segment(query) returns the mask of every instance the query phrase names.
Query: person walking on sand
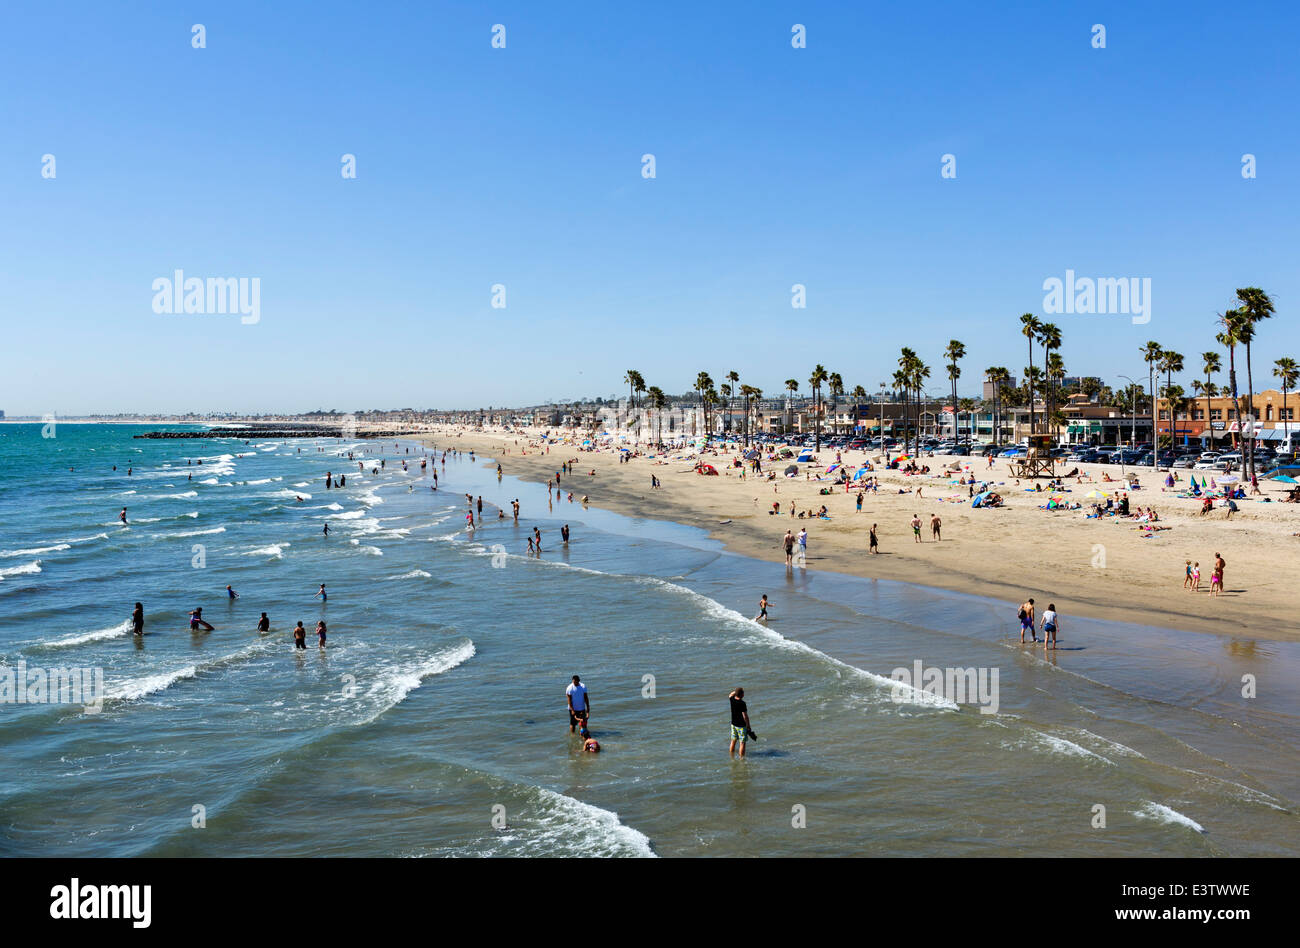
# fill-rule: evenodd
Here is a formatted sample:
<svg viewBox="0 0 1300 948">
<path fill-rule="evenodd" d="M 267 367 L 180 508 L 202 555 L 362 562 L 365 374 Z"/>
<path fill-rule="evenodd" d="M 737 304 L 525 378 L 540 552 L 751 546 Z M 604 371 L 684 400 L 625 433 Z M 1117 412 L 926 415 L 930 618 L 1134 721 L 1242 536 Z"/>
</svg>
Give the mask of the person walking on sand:
<svg viewBox="0 0 1300 948">
<path fill-rule="evenodd" d="M 799 557 L 801 566 L 806 564 L 807 544 L 808 535 L 806 527 L 801 529 L 797 537 Z"/>
<path fill-rule="evenodd" d="M 872 554 L 879 554 L 878 543 L 877 524 L 873 523 L 869 533 L 869 552 Z"/>
<path fill-rule="evenodd" d="M 1199 562 L 1197 562 L 1192 566 L 1191 579 L 1192 579 L 1191 590 L 1194 592 L 1199 590 L 1200 575 Z"/>
<path fill-rule="evenodd" d="M 1041 619 L 1041 630 L 1043 634 L 1043 643 L 1046 650 L 1049 642 L 1052 649 L 1056 649 L 1056 641 L 1059 619 L 1054 604 L 1049 604 Z"/>
<path fill-rule="evenodd" d="M 783 540 L 786 562 L 787 567 L 792 565 L 795 540 L 794 534 L 788 529 Z"/>
<path fill-rule="evenodd" d="M 763 594 L 760 599 L 759 604 L 759 612 L 754 621 L 762 620 L 766 621 L 768 619 L 767 610 L 769 602 L 766 594 Z"/>
<path fill-rule="evenodd" d="M 575 674 L 566 689 L 566 698 L 568 706 L 570 730 L 573 734 L 580 722 L 585 728 L 588 722 L 590 709 L 588 692 L 586 686 L 581 683 L 580 676 Z"/>
<path fill-rule="evenodd" d="M 1192 588 L 1193 574 L 1193 569 L 1192 560 L 1186 560 L 1185 573 L 1185 578 L 1183 588 L 1188 589 Z"/>
<path fill-rule="evenodd" d="M 861 512 L 862 509 L 864 492 L 859 490 L 856 496 L 856 512 Z"/>
<path fill-rule="evenodd" d="M 922 542 L 921 533 L 921 528 L 922 522 L 918 514 L 914 514 L 914 518 L 910 521 L 914 534 L 914 540 L 917 544 Z"/>
<path fill-rule="evenodd" d="M 941 541 L 941 520 L 937 513 L 932 515 L 931 522 L 932 535 L 935 541 Z"/>
<path fill-rule="evenodd" d="M 1034 642 L 1038 642 L 1035 629 L 1035 606 L 1033 598 L 1029 598 L 1019 606 L 1018 615 L 1021 624 L 1020 633 L 1020 640 L 1023 645 L 1025 632 L 1029 631 Z"/>
<path fill-rule="evenodd" d="M 737 688 L 728 695 L 731 717 L 731 736 L 729 748 L 729 756 L 734 757 L 738 743 L 740 758 L 744 758 L 748 739 L 753 735 L 745 701 L 743 688 Z"/>
</svg>

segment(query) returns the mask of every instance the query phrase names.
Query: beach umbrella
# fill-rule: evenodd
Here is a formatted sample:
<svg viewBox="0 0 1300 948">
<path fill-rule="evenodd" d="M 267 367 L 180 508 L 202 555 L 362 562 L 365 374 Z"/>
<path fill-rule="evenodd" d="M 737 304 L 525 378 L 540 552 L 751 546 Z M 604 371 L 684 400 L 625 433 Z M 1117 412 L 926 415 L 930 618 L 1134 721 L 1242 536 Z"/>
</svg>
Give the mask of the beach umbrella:
<svg viewBox="0 0 1300 948">
<path fill-rule="evenodd" d="M 1095 499 L 1104 499 L 1109 498 L 1109 494 L 1100 490 L 1095 489 L 1086 493 L 1085 497 Z"/>
<path fill-rule="evenodd" d="M 744 458 L 750 460 L 757 459 L 760 455 L 759 451 L 756 448 L 745 453 Z"/>
<path fill-rule="evenodd" d="M 1236 475 L 1225 475 L 1217 479 L 1220 484 L 1234 483 L 1238 481 L 1240 478 Z"/>
<path fill-rule="evenodd" d="M 1300 483 L 1296 479 L 1286 475 L 1277 475 L 1272 479 L 1284 483 L 1293 484 Z"/>
<path fill-rule="evenodd" d="M 980 507 L 987 498 L 989 493 L 988 491 L 982 491 L 973 498 L 971 506 L 976 508 Z"/>
<path fill-rule="evenodd" d="M 826 468 L 825 473 L 833 473 L 836 469 L 840 467 L 840 463 L 835 463 Z"/>
<path fill-rule="evenodd" d="M 786 467 L 784 472 L 786 475 L 797 474 L 799 469 L 796 464 L 791 464 Z"/>
</svg>

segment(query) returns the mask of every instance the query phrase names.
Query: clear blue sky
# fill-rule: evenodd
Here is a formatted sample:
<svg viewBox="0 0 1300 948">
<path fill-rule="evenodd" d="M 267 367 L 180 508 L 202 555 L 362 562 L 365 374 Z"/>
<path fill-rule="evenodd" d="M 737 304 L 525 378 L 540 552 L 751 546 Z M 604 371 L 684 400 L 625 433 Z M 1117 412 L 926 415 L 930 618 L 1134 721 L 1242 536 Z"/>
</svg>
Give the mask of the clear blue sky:
<svg viewBox="0 0 1300 948">
<path fill-rule="evenodd" d="M 670 392 L 687 389 L 702 368 L 719 380 L 731 368 L 772 394 L 819 363 L 872 391 L 893 372 L 900 345 L 916 348 L 944 389 L 941 349 L 954 336 L 968 345 L 961 391 L 974 394 L 985 365 L 1025 366 L 1018 314 L 1042 311 L 1044 278 L 1065 275 L 1152 278 L 1152 322 L 1137 327 L 1125 316 L 1058 315 L 1069 374 L 1139 375 L 1138 346 L 1152 338 L 1198 362 L 1235 287 L 1258 284 L 1273 294 L 1279 315 L 1257 335 L 1256 388 L 1278 355 L 1300 356 L 1296 240 L 1300 185 L 1296 8 L 1274 3 L 1034 3 L 291 4 L 239 3 L 28 4 L 6 8 L 0 39 L 0 301 L 4 338 L 0 407 L 12 414 L 209 410 L 257 411 L 498 405 L 619 392 L 628 367 Z M 179 267 L 189 276 L 261 278 L 261 321 L 153 313 L 151 282 Z M 791 284 L 807 285 L 808 309 L 790 308 Z M 507 309 L 490 308 L 491 284 L 507 286 Z M 791 24 L 807 26 L 808 48 L 791 49 Z M 357 180 L 340 177 L 342 154 L 357 155 Z M 1241 178 L 1242 154 L 1257 155 L 1258 179 Z M 207 49 L 191 48 L 191 24 L 206 25 Z M 657 178 L 641 178 L 641 154 L 656 155 Z M 492 24 L 506 25 L 507 48 L 491 49 Z M 1092 24 L 1107 26 L 1107 49 L 1091 47 Z M 940 178 L 943 154 L 956 155 L 957 178 Z M 40 177 L 44 153 L 56 155 L 57 179 Z"/>
</svg>

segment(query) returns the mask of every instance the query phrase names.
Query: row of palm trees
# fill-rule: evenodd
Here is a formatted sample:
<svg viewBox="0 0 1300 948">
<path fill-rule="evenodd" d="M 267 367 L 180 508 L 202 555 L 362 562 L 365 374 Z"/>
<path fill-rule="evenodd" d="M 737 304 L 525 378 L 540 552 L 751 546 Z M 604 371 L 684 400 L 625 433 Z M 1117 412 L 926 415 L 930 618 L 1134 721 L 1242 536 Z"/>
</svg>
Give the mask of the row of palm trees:
<svg viewBox="0 0 1300 948">
<path fill-rule="evenodd" d="M 1027 312 L 1020 317 L 1020 332 L 1028 341 L 1028 365 L 1023 369 L 1025 382 L 1023 393 L 1011 387 L 1011 372 L 1004 366 L 988 366 L 983 374 L 992 387 L 994 441 L 1000 438 L 1005 398 L 1028 405 L 1030 433 L 1039 430 L 1037 402 L 1041 392 L 1044 430 L 1055 430 L 1064 422 L 1059 403 L 1066 371 L 1061 351 L 1063 335 L 1060 327 Z M 1258 324 L 1274 315 L 1276 309 L 1268 294 L 1256 286 L 1236 290 L 1235 305 L 1216 317 L 1221 330 L 1215 338 L 1228 354 L 1228 393 L 1238 407 L 1238 418 L 1250 414 L 1251 408 L 1242 413 L 1236 373 L 1237 348 L 1241 347 L 1245 356 L 1248 406 L 1253 405 L 1252 345 Z M 742 429 L 748 444 L 751 414 L 763 395 L 762 388 L 741 383 L 738 371 L 727 372 L 725 383 L 717 387 L 708 372 L 700 371 L 693 386 L 701 405 L 706 435 L 713 430 L 715 413 L 725 403 L 727 432 L 733 431 L 733 402 L 738 396 L 743 404 Z M 1174 376 L 1185 371 L 1185 356 L 1152 340 L 1139 350 L 1148 367 L 1147 399 L 1153 435 L 1156 430 L 1156 378 L 1163 374 L 1165 384 L 1160 394 L 1168 400 L 1171 420 L 1170 444 L 1176 439 L 1176 417 L 1190 402 L 1182 388 L 1173 384 Z M 919 438 L 923 391 L 932 371 L 912 348 L 902 347 L 892 379 L 894 394 L 902 401 L 902 420 L 905 436 Z M 820 451 L 826 392 L 832 412 L 846 392 L 842 377 L 817 363 L 808 380 L 813 399 L 814 437 Z M 941 353 L 951 389 L 954 418 L 975 409 L 974 399 L 958 399 L 957 386 L 967 349 L 961 341 L 952 339 Z M 661 413 L 667 398 L 658 386 L 647 386 L 640 371 L 628 369 L 624 381 L 629 387 L 629 406 L 635 411 L 637 395 L 648 395 L 644 405 Z M 1207 351 L 1200 356 L 1205 380 L 1192 382 L 1193 394 L 1206 397 L 1206 421 L 1210 417 L 1209 400 L 1221 392 L 1211 379 L 1223 369 L 1219 352 Z M 1287 395 L 1300 378 L 1297 361 L 1286 356 L 1275 361 L 1273 375 L 1279 379 L 1283 394 L 1283 417 L 1288 417 Z M 854 399 L 854 419 L 858 417 L 860 401 L 869 395 L 859 384 L 850 393 Z M 1254 475 L 1253 432 L 1246 437 L 1252 450 L 1247 452 L 1247 475 Z M 800 382 L 792 377 L 783 383 L 791 398 L 799 392 Z M 1137 412 L 1137 391 L 1122 393 Z M 1035 344 L 1041 348 L 1040 365 L 1035 365 Z M 662 418 L 656 440 L 662 440 Z"/>
</svg>

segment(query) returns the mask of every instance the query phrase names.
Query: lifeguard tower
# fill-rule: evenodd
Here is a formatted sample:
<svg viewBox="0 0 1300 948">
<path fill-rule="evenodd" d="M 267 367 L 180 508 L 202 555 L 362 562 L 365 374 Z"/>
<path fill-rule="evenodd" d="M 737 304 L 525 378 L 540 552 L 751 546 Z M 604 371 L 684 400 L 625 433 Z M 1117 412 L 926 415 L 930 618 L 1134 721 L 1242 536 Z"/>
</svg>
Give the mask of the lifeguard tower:
<svg viewBox="0 0 1300 948">
<path fill-rule="evenodd" d="M 1030 434 L 1028 438 L 1028 442 L 1025 457 L 1012 462 L 1010 469 L 1013 476 L 1023 478 L 1034 478 L 1041 477 L 1056 478 L 1055 460 L 1051 455 L 1053 436 L 1049 434 Z"/>
</svg>

